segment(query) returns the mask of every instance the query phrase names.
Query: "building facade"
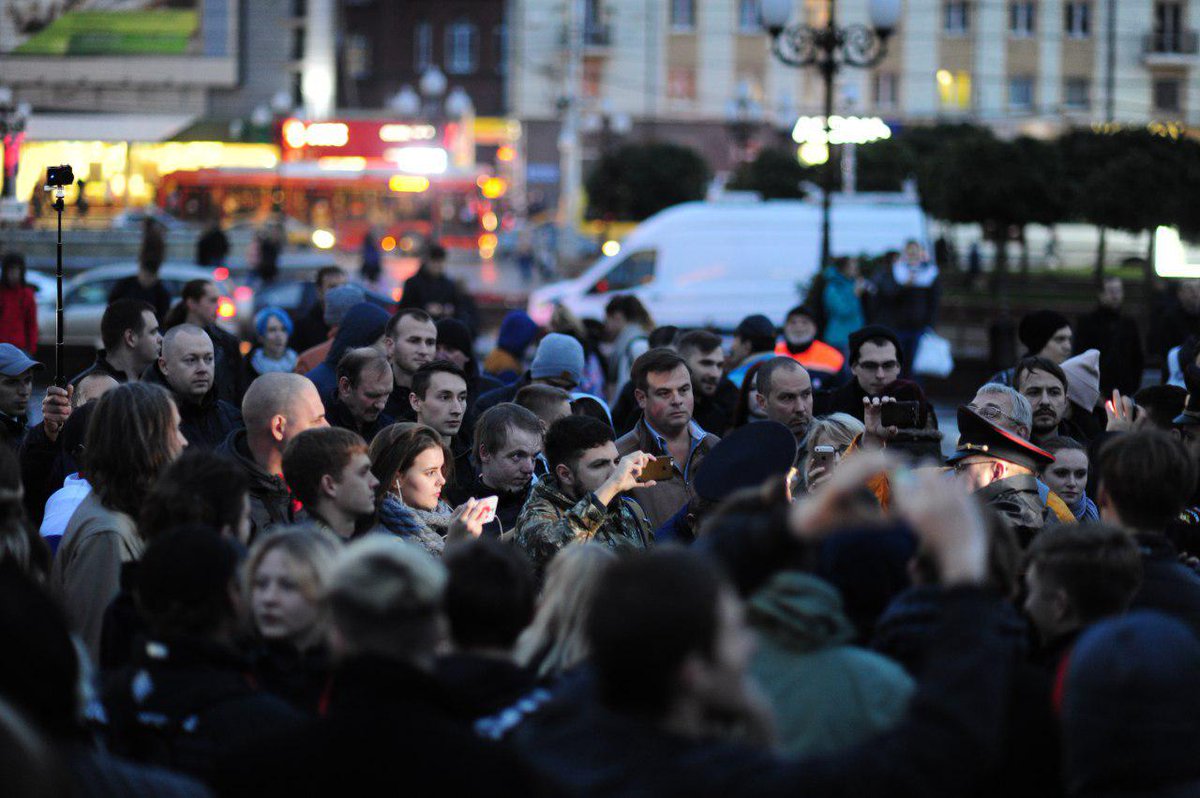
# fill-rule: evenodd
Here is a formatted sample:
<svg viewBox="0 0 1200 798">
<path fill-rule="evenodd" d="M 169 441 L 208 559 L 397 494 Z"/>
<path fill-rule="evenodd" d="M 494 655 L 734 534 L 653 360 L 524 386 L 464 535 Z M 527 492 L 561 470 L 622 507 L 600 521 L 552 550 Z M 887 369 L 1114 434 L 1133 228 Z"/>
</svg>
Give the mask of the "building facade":
<svg viewBox="0 0 1200 798">
<path fill-rule="evenodd" d="M 844 115 L 874 116 L 900 125 L 960 120 L 990 125 L 1002 134 L 1048 135 L 1073 126 L 1097 124 L 1200 123 L 1200 52 L 1195 25 L 1200 24 L 1200 0 L 906 0 L 900 25 L 890 39 L 888 55 L 874 69 L 843 69 L 835 91 L 835 110 Z M 577 96 L 585 123 L 582 148 L 586 162 L 602 146 L 591 130 L 611 130 L 606 121 L 616 115 L 630 119 L 633 138 L 654 137 L 695 145 L 718 171 L 730 167 L 743 149 L 737 142 L 749 126 L 753 144 L 781 140 L 798 116 L 822 114 L 823 86 L 816 70 L 787 68 L 772 55 L 768 38 L 758 24 L 758 0 L 511 0 L 509 112 L 525 125 L 532 184 L 556 176 L 558 130 L 566 97 Z M 583 17 L 582 63 L 572 87 L 568 42 L 572 13 Z M 821 26 L 826 22 L 830 0 L 795 0 L 795 20 Z M 838 25 L 867 24 L 869 0 L 837 0 Z"/>
</svg>

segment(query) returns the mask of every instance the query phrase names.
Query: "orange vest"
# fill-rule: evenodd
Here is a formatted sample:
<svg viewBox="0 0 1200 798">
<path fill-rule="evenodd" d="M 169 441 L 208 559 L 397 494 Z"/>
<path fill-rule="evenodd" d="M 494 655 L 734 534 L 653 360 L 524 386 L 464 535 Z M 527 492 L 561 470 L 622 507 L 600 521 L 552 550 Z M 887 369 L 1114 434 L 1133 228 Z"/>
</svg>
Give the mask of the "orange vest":
<svg viewBox="0 0 1200 798">
<path fill-rule="evenodd" d="M 814 340 L 807 350 L 801 353 L 792 353 L 788 350 L 786 341 L 781 341 L 776 345 L 775 354 L 793 358 L 807 369 L 836 374 L 840 372 L 845 362 L 845 358 L 839 350 L 832 346 L 819 340 Z"/>
</svg>

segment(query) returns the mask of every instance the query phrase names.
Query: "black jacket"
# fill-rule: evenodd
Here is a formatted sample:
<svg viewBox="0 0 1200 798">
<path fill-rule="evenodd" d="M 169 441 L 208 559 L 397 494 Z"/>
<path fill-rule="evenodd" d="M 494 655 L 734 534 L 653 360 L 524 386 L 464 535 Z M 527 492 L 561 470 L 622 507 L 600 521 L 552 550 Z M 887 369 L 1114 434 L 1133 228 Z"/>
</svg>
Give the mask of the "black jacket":
<svg viewBox="0 0 1200 798">
<path fill-rule="evenodd" d="M 498 404 L 515 401 L 516 396 L 520 389 L 533 382 L 528 371 L 522 377 L 510 384 L 501 386 L 480 395 L 473 408 L 477 418 L 488 409 Z"/>
<path fill-rule="evenodd" d="M 330 426 L 338 427 L 349 430 L 358 434 L 369 444 L 380 430 L 394 423 L 394 419 L 384 411 L 373 422 L 365 425 L 354 418 L 350 410 L 335 394 L 326 403 L 326 419 Z"/>
<path fill-rule="evenodd" d="M 146 302 L 153 308 L 157 318 L 160 322 L 164 320 L 170 308 L 171 296 L 161 280 L 156 281 L 151 287 L 147 288 L 139 282 L 137 274 L 117 281 L 110 290 L 108 298 L 108 305 L 119 299 L 130 298 Z"/>
<path fill-rule="evenodd" d="M 484 498 L 495 495 L 499 498 L 496 513 L 496 519 L 484 526 L 482 536 L 497 538 L 505 532 L 514 530 L 521 511 L 530 493 L 529 489 L 516 492 L 501 491 L 484 484 L 478 470 L 470 467 L 469 459 L 461 455 L 455 459 L 456 475 L 455 484 L 446 486 L 445 495 L 447 500 L 454 508 L 471 498 Z M 464 465 L 471 469 L 464 474 L 458 473 L 458 469 Z"/>
<path fill-rule="evenodd" d="M 108 739 L 112 752 L 144 763 L 161 765 L 209 781 L 219 756 L 267 734 L 298 726 L 302 716 L 280 699 L 253 688 L 249 664 L 231 650 L 198 639 L 180 638 L 148 642 L 129 667 L 113 674 L 103 690 L 103 702 L 109 720 Z"/>
<path fill-rule="evenodd" d="M 718 384 L 717 390 L 711 398 L 695 391 L 695 402 L 693 418 L 704 430 L 718 436 L 723 436 L 729 431 L 738 399 L 738 389 L 731 381 L 723 377 Z"/>
<path fill-rule="evenodd" d="M 214 325 L 205 328 L 214 346 L 214 384 L 218 398 L 239 407 L 246 388 L 246 373 L 240 349 L 240 342 L 238 338 Z"/>
<path fill-rule="evenodd" d="M 819 392 L 814 395 L 814 416 L 823 416 L 838 412 L 849 414 L 860 421 L 864 420 L 863 400 L 866 396 L 866 392 L 860 386 L 857 379 L 852 377 L 847 383 L 831 391 Z"/>
<path fill-rule="evenodd" d="M 1109 396 L 1114 388 L 1124 395 L 1132 396 L 1141 387 L 1144 365 L 1144 355 L 1139 327 L 1135 320 L 1107 307 L 1098 307 L 1090 313 L 1081 316 L 1076 324 L 1074 349 L 1080 353 L 1094 348 L 1100 351 L 1100 383 L 1102 395 Z"/>
<path fill-rule="evenodd" d="M 1136 538 L 1141 554 L 1143 569 L 1142 584 L 1131 605 L 1131 609 L 1146 609 L 1155 610 L 1182 620 L 1200 635 L 1200 576 L 1187 566 L 1179 562 L 1176 549 L 1162 533 L 1138 532 Z"/>
<path fill-rule="evenodd" d="M 496 714 L 512 706 L 538 686 L 535 672 L 499 658 L 458 653 L 440 657 L 436 667 L 436 675 L 454 701 L 455 711 L 461 717 L 469 721 Z"/>
<path fill-rule="evenodd" d="M 430 274 L 423 267 L 405 282 L 399 307 L 406 308 L 419 308 L 425 310 L 435 321 L 445 318 L 455 318 L 461 321 L 472 331 L 476 329 L 475 309 L 474 302 L 462 292 L 458 285 L 450 278 L 444 274 L 435 276 Z"/>
<path fill-rule="evenodd" d="M 190 447 L 201 449 L 215 449 L 226 439 L 232 431 L 242 426 L 242 416 L 237 406 L 218 398 L 218 378 L 214 377 L 214 384 L 199 403 L 179 397 L 172 392 L 181 418 L 180 428 Z M 143 377 L 144 381 L 162 386 L 171 392 L 171 388 L 156 361 L 149 366 Z"/>
<path fill-rule="evenodd" d="M 252 669 L 257 686 L 282 699 L 304 714 L 315 717 L 319 710 L 322 697 L 328 687 L 331 669 L 329 651 L 323 646 L 317 646 L 303 653 L 287 643 L 265 642 L 252 653 Z"/>
<path fill-rule="evenodd" d="M 523 796 L 540 794 L 530 773 L 508 752 L 476 738 L 455 714 L 453 702 L 434 678 L 410 665 L 373 656 L 363 656 L 343 663 L 335 673 L 327 697 L 328 710 L 321 719 L 302 728 L 263 738 L 242 748 L 226 760 L 215 782 L 219 796 L 292 797 L 303 795 L 380 795 L 383 784 L 404 795 L 482 796 L 487 795 Z"/>
<path fill-rule="evenodd" d="M 974 590 L 955 590 L 943 596 L 943 613 L 930 666 L 913 697 L 907 717 L 895 729 L 839 754 L 796 761 L 780 759 L 770 752 L 737 744 L 677 737 L 641 720 L 610 712 L 593 703 L 584 710 L 545 724 L 534 717 L 528 734 L 523 734 L 521 750 L 543 772 L 583 796 L 779 796 L 932 797 L 972 795 L 980 787 L 1001 746 L 1006 695 L 1012 658 L 1009 642 L 995 633 L 995 618 L 1001 603 Z"/>
<path fill-rule="evenodd" d="M 251 540 L 271 526 L 293 523 L 292 496 L 282 477 L 269 474 L 261 468 L 253 458 L 248 448 L 246 430 L 242 428 L 233 431 L 218 448 L 217 452 L 230 457 L 239 464 L 249 484 L 251 511 Z"/>
<path fill-rule="evenodd" d="M 295 320 L 293 333 L 289 340 L 289 347 L 301 354 L 306 350 L 327 340 L 330 329 L 324 320 L 324 304 L 316 301 L 304 314 Z"/>
<path fill-rule="evenodd" d="M 77 387 L 84 378 L 94 373 L 107 374 L 119 383 L 125 383 L 128 379 L 126 373 L 113 366 L 107 359 L 107 351 L 102 349 L 97 351 L 96 358 L 93 363 L 70 379 L 70 384 Z"/>
</svg>

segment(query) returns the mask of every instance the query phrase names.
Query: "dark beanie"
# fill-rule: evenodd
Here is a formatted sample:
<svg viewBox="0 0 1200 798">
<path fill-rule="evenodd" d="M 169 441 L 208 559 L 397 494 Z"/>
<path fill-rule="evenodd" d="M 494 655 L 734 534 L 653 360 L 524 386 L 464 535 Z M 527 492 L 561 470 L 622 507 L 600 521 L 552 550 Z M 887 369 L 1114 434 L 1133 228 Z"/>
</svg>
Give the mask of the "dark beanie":
<svg viewBox="0 0 1200 798">
<path fill-rule="evenodd" d="M 439 347 L 460 352 L 474 358 L 473 340 L 470 331 L 463 322 L 452 318 L 445 318 L 436 322 L 437 336 L 437 342 Z"/>
<path fill-rule="evenodd" d="M 904 362 L 905 352 L 896 333 L 890 328 L 880 325 L 868 325 L 851 333 L 848 339 L 850 359 L 851 366 L 859 361 L 859 350 L 864 343 L 872 339 L 882 338 L 893 343 L 895 347 L 898 361 Z"/>
<path fill-rule="evenodd" d="M 1039 310 L 1026 315 L 1021 319 L 1018 330 L 1018 337 L 1031 355 L 1038 355 L 1056 332 L 1064 327 L 1070 326 L 1070 321 L 1060 313 L 1050 310 Z"/>
<path fill-rule="evenodd" d="M 1158 793 L 1171 785 L 1190 784 L 1200 779 L 1200 759 L 1196 743 L 1200 738 L 1200 692 L 1195 689 L 1200 672 L 1200 642 L 1190 628 L 1181 621 L 1156 612 L 1140 611 L 1095 624 L 1079 638 L 1068 661 L 1062 701 L 1063 764 L 1067 790 L 1070 794 Z"/>
</svg>

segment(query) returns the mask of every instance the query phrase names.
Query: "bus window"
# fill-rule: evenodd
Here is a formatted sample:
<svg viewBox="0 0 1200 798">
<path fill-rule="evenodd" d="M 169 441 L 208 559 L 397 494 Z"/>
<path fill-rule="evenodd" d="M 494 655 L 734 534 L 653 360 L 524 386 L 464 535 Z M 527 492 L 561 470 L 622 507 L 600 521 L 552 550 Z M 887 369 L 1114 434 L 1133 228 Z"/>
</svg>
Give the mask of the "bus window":
<svg viewBox="0 0 1200 798">
<path fill-rule="evenodd" d="M 655 250 L 639 250 L 631 253 L 617 262 L 609 270 L 587 293 L 593 294 L 631 290 L 652 281 L 655 273 L 656 255 Z"/>
</svg>

